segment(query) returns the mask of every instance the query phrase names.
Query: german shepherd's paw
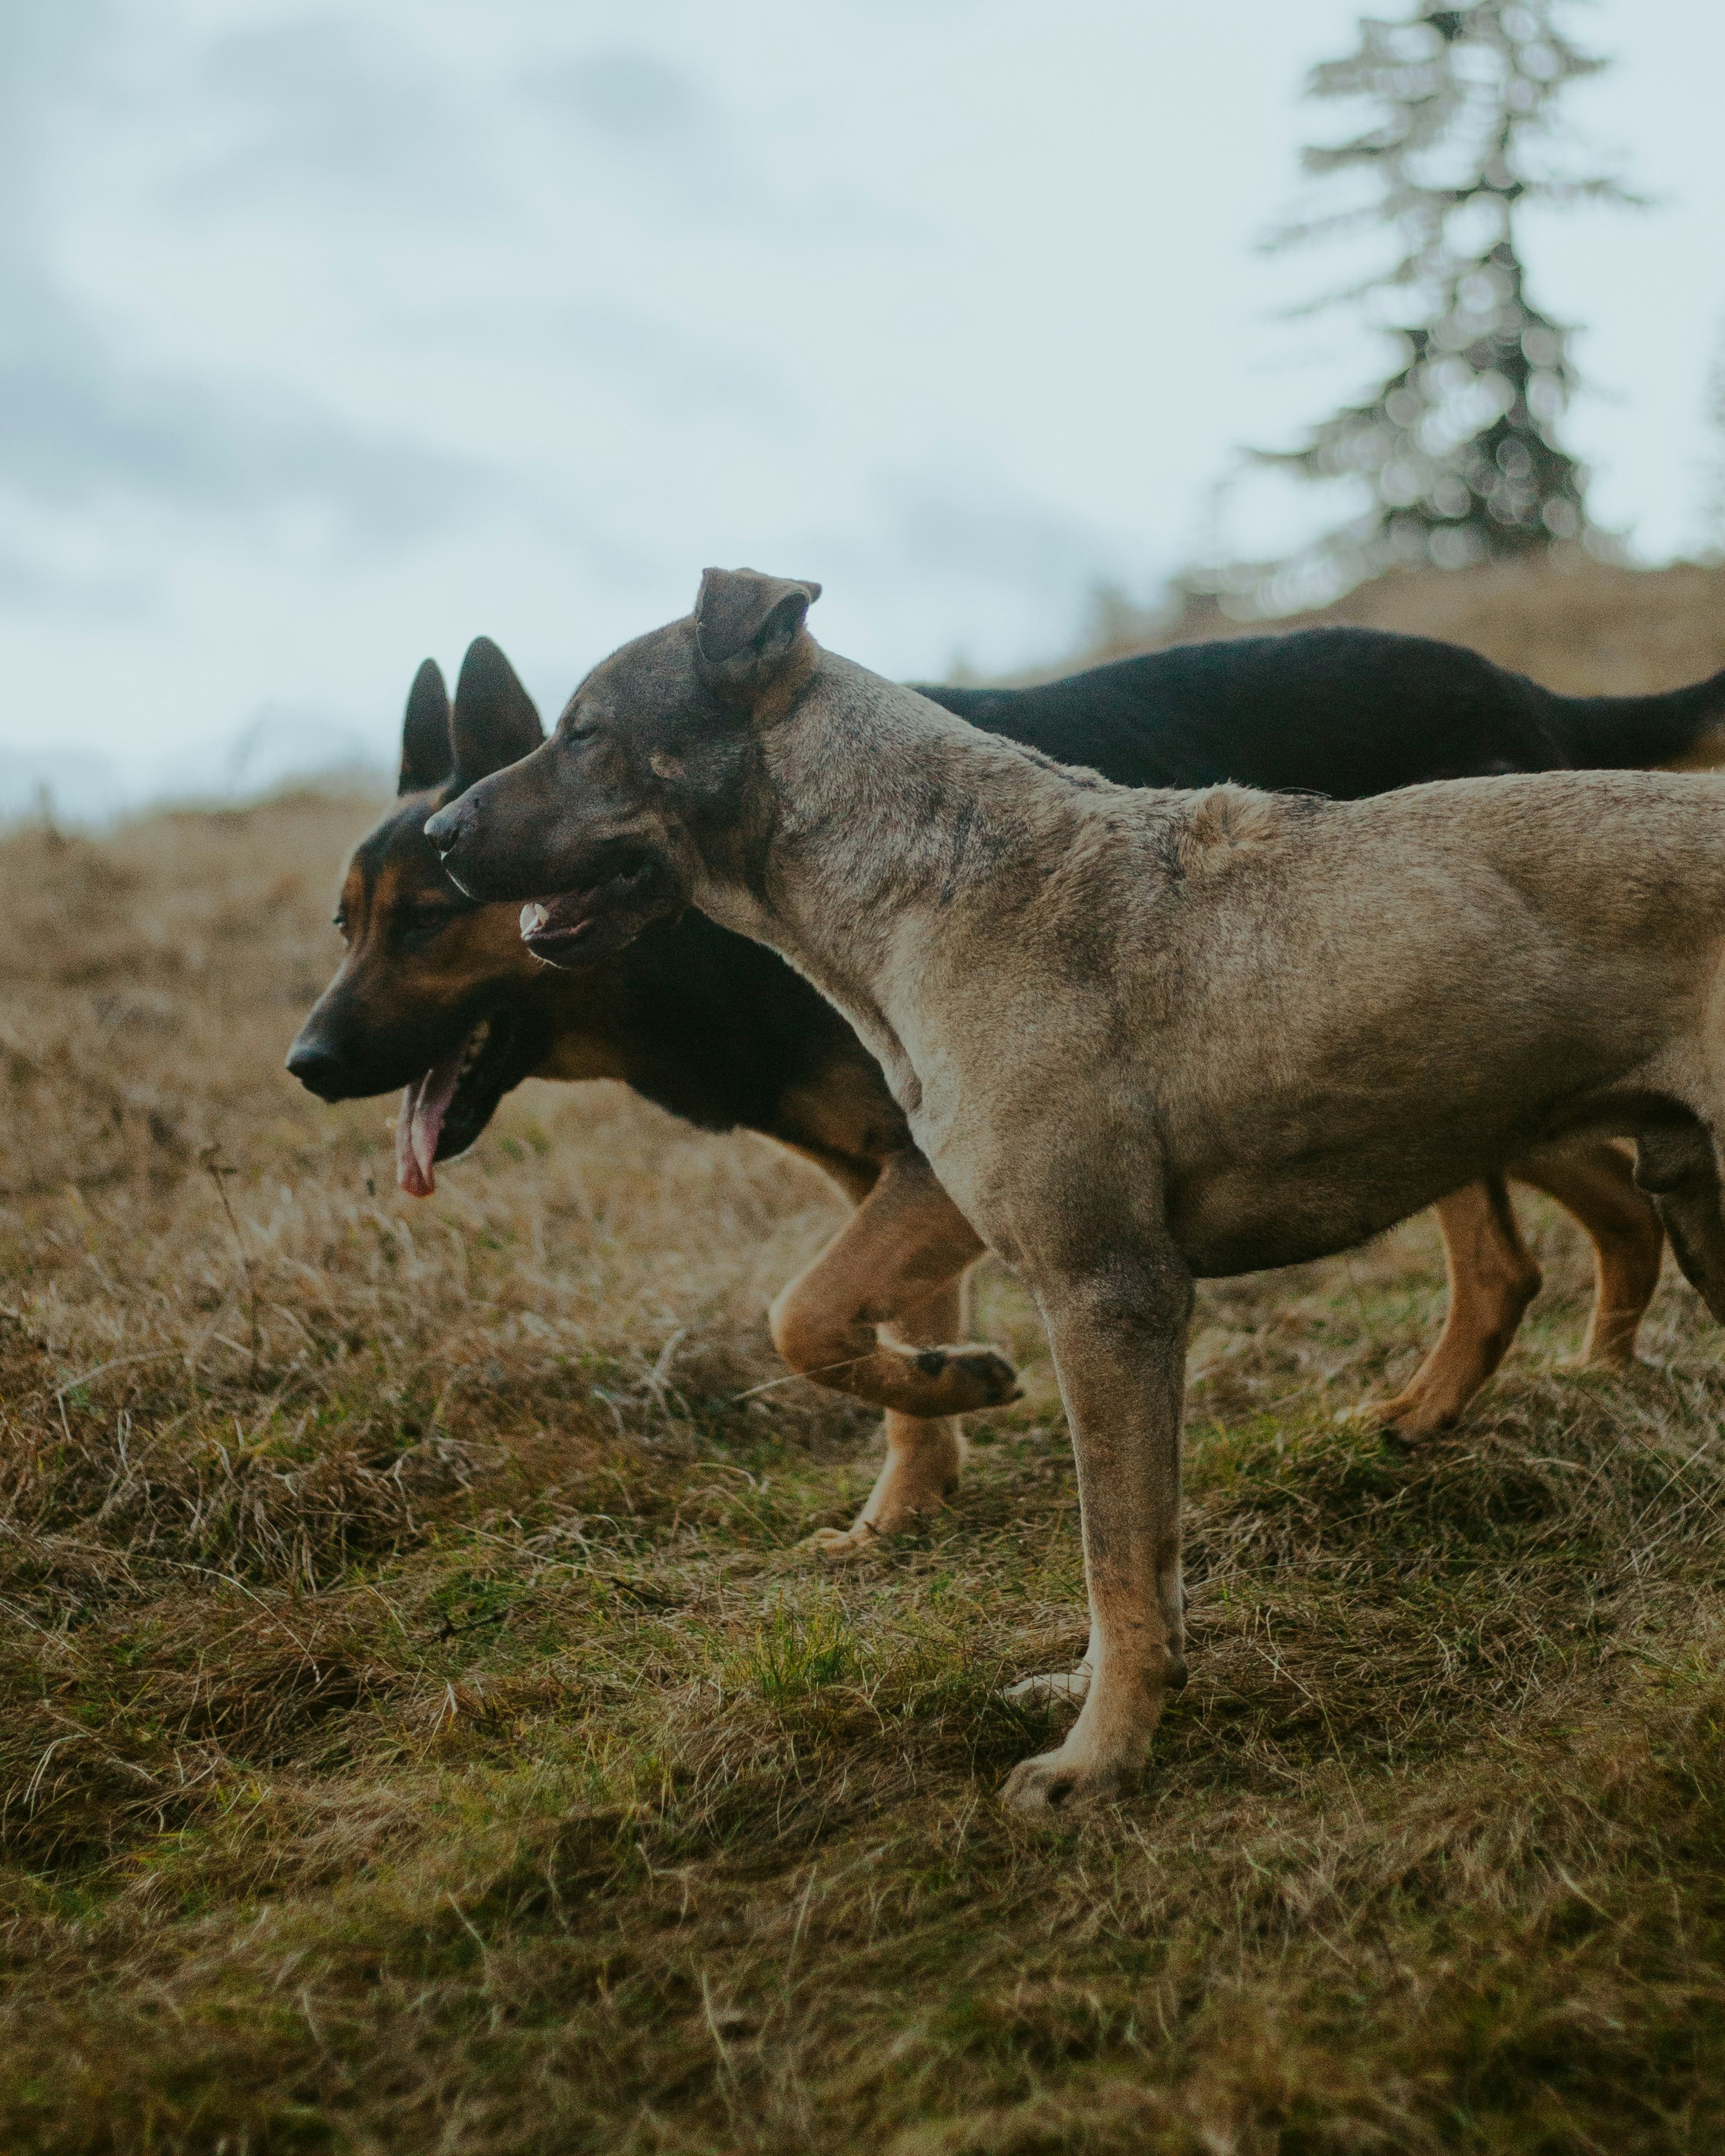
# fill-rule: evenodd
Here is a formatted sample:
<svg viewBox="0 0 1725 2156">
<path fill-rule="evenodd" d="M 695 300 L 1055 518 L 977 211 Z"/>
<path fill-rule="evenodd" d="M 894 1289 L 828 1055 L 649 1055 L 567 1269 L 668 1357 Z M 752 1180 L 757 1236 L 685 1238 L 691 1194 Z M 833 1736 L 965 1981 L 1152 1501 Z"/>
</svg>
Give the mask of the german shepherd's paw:
<svg viewBox="0 0 1725 2156">
<path fill-rule="evenodd" d="M 829 1563 L 853 1563 L 883 1551 L 891 1539 L 886 1532 L 875 1527 L 872 1522 L 859 1519 L 848 1528 L 822 1527 L 802 1539 L 798 1547 L 801 1551 Z"/>
<path fill-rule="evenodd" d="M 1332 1419 L 1339 1424 L 1348 1424 L 1374 1431 L 1393 1446 L 1407 1450 L 1453 1428 L 1461 1417 L 1462 1406 L 1440 1406 L 1411 1391 L 1387 1400 L 1365 1402 L 1337 1412 Z"/>
<path fill-rule="evenodd" d="M 1116 1766 L 1087 1766 L 1065 1759 L 1060 1751 L 1024 1759 L 1013 1771 L 1000 1793 L 1004 1805 L 1029 1820 L 1053 1825 L 1117 1802 L 1129 1793 L 1137 1777 L 1132 1772 Z"/>
<path fill-rule="evenodd" d="M 1079 1706 L 1088 1694 L 1091 1675 L 1088 1662 L 1081 1662 L 1070 1671 L 1036 1674 L 1024 1678 L 1006 1688 L 1002 1697 L 1015 1703 L 1033 1707 L 1043 1707 L 1065 1703 Z"/>
<path fill-rule="evenodd" d="M 1006 1404 L 1022 1397 L 1016 1369 L 999 1351 L 983 1344 L 927 1348 L 913 1353 L 916 1371 L 937 1390 L 938 1402 L 927 1411 L 934 1415 L 963 1414 Z"/>
</svg>

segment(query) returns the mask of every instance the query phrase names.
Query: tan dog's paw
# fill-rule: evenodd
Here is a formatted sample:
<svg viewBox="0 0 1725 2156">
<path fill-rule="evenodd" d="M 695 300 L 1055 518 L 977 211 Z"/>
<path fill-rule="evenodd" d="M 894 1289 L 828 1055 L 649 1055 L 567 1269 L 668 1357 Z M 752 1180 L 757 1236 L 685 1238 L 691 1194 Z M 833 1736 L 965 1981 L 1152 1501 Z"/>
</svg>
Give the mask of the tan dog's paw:
<svg viewBox="0 0 1725 2156">
<path fill-rule="evenodd" d="M 920 1375 L 941 1384 L 942 1414 L 963 1414 L 1006 1404 L 1022 1397 L 1015 1368 L 999 1350 L 983 1345 L 931 1348 L 916 1352 L 913 1360 Z"/>
<path fill-rule="evenodd" d="M 1048 1823 L 1070 1817 L 1111 1804 L 1127 1794 L 1135 1777 L 1118 1767 L 1086 1766 L 1068 1760 L 1058 1751 L 1024 1759 L 1014 1770 L 1002 1789 L 1002 1802 L 1009 1809 L 1027 1818 Z"/>
<path fill-rule="evenodd" d="M 1081 1705 L 1088 1694 L 1091 1673 L 1088 1663 L 1081 1662 L 1069 1671 L 1042 1673 L 1029 1676 L 1006 1688 L 1002 1697 L 1017 1704 L 1030 1707 L 1045 1707 L 1064 1703 Z"/>
</svg>

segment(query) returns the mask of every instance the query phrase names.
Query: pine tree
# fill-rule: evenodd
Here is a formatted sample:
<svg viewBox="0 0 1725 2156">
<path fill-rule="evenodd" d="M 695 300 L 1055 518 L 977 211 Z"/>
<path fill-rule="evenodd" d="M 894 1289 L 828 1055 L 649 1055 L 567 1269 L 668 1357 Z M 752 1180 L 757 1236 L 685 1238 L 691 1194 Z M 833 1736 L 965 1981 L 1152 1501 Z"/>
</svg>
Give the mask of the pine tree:
<svg viewBox="0 0 1725 2156">
<path fill-rule="evenodd" d="M 1527 203 L 1583 198 L 1633 200 L 1614 179 L 1566 177 L 1553 157 L 1553 103 L 1566 85 L 1605 64 L 1579 50 L 1556 26 L 1571 0 L 1484 0 L 1451 8 L 1419 0 L 1410 17 L 1397 23 L 1363 18 L 1356 51 L 1314 69 L 1307 90 L 1312 98 L 1375 100 L 1374 123 L 1348 141 L 1304 152 L 1304 169 L 1322 182 L 1352 176 L 1364 182 L 1365 202 L 1271 235 L 1270 248 L 1288 248 L 1382 223 L 1393 228 L 1400 251 L 1389 268 L 1324 302 L 1375 300 L 1378 321 L 1397 339 L 1399 365 L 1374 393 L 1314 428 L 1302 447 L 1261 457 L 1312 478 L 1356 477 L 1369 489 L 1370 508 L 1317 544 L 1309 565 L 1334 589 L 1401 562 L 1456 567 L 1589 536 L 1584 470 L 1561 447 L 1557 426 L 1576 387 L 1568 331 L 1535 306 L 1527 295 L 1516 223 Z"/>
</svg>

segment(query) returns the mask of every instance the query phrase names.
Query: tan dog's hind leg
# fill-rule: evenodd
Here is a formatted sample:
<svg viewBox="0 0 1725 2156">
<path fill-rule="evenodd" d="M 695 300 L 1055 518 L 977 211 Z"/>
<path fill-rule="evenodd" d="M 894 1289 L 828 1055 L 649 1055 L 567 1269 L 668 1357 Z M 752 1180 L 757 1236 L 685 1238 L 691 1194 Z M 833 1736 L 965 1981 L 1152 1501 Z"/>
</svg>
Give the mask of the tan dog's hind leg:
<svg viewBox="0 0 1725 2156">
<path fill-rule="evenodd" d="M 1444 1327 L 1437 1344 L 1402 1393 L 1368 1411 L 1374 1419 L 1406 1440 L 1428 1436 L 1452 1423 L 1499 1365 L 1541 1283 L 1541 1272 L 1520 1235 L 1503 1177 L 1494 1174 L 1440 1199 L 1435 1208 L 1445 1242 L 1450 1295 Z"/>
<path fill-rule="evenodd" d="M 1698 1122 L 1688 1129 L 1645 1133 L 1638 1142 L 1637 1185 L 1651 1193 L 1681 1270 L 1716 1319 L 1725 1324 L 1725 1224 L 1718 1159 L 1710 1135 Z"/>
<path fill-rule="evenodd" d="M 1179 1554 L 1180 1432 L 1191 1283 L 1173 1260 L 1127 1279 L 1061 1284 L 1058 1292 L 1039 1294 L 1074 1439 L 1091 1614 L 1088 1675 L 1029 1681 L 1043 1693 L 1084 1697 L 1077 1722 L 1058 1749 L 1021 1762 L 1007 1781 L 1004 1800 L 1023 1813 L 1042 1815 L 1122 1794 L 1142 1768 L 1167 1691 L 1185 1682 Z"/>
<path fill-rule="evenodd" d="M 852 1218 L 812 1266 L 779 1295 L 768 1313 L 774 1344 L 792 1369 L 829 1387 L 905 1416 L 942 1418 L 1004 1404 L 1018 1396 L 1016 1373 L 999 1351 L 978 1343 L 947 1344 L 911 1332 L 905 1340 L 892 1339 L 885 1328 L 904 1330 L 906 1314 L 949 1308 L 931 1300 L 981 1255 L 983 1245 L 917 1152 L 892 1155 Z"/>
<path fill-rule="evenodd" d="M 1633 1162 L 1613 1145 L 1600 1144 L 1537 1152 L 1511 1164 L 1510 1175 L 1550 1195 L 1578 1220 L 1593 1241 L 1596 1300 L 1579 1362 L 1584 1365 L 1623 1369 L 1635 1363 L 1636 1333 L 1659 1283 L 1665 1238 L 1656 1209 L 1636 1188 Z"/>
<path fill-rule="evenodd" d="M 832 1562 L 855 1559 L 937 1510 L 960 1477 L 967 1450 L 960 1424 L 955 1418 L 921 1418 L 888 1409 L 883 1427 L 887 1455 L 869 1497 L 849 1529 L 824 1528 L 806 1537 L 803 1547 Z M 906 1308 L 882 1332 L 890 1338 L 912 1349 L 949 1340 L 966 1327 L 967 1281 L 962 1277 L 945 1283 L 920 1301 Z"/>
</svg>

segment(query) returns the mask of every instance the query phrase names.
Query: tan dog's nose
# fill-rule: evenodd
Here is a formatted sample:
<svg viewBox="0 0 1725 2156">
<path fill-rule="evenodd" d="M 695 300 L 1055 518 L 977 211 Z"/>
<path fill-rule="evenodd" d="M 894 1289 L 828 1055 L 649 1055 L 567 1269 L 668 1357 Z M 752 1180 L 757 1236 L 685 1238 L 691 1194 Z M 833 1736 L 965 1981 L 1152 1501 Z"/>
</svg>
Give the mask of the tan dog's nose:
<svg viewBox="0 0 1725 2156">
<path fill-rule="evenodd" d="M 424 827 L 424 834 L 437 850 L 445 871 L 459 889 L 469 896 L 478 896 L 463 872 L 463 857 L 472 850 L 477 819 L 470 796 L 464 796 L 430 817 Z"/>
<path fill-rule="evenodd" d="M 425 834 L 440 855 L 445 858 L 458 847 L 471 820 L 467 800 L 465 797 L 439 811 L 429 819 L 424 827 Z"/>
</svg>

